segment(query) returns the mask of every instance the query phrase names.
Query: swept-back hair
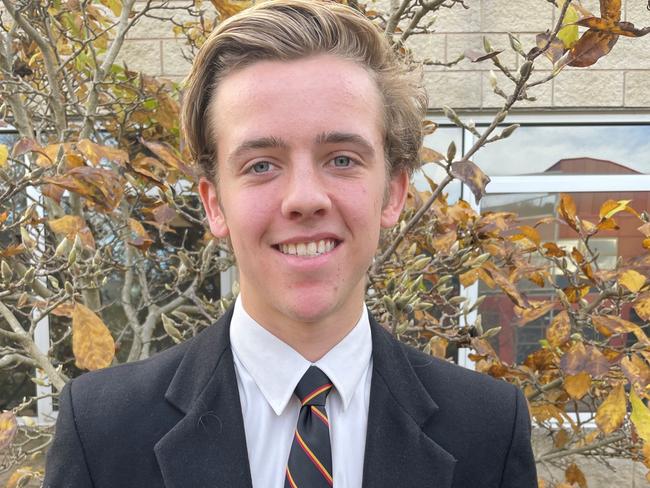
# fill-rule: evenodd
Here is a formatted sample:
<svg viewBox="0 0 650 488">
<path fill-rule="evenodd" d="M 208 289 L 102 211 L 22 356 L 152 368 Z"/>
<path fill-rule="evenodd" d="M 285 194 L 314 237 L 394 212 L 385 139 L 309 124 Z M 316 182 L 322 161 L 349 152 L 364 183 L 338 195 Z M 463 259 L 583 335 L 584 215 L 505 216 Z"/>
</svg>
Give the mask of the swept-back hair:
<svg viewBox="0 0 650 488">
<path fill-rule="evenodd" d="M 262 60 L 290 61 L 318 54 L 329 54 L 353 61 L 364 67 L 376 83 L 384 105 L 384 145 L 386 165 L 392 175 L 405 169 L 409 174 L 419 166 L 419 153 L 422 143 L 422 122 L 427 106 L 427 97 L 421 83 L 421 76 L 400 60 L 384 35 L 370 20 L 351 8 L 337 3 L 314 0 L 271 0 L 247 9 L 219 24 L 198 52 L 185 83 L 181 120 L 184 137 L 192 157 L 199 165 L 205 175 L 214 181 L 216 177 L 216 146 L 215 133 L 209 108 L 220 81 L 228 74 Z"/>
</svg>

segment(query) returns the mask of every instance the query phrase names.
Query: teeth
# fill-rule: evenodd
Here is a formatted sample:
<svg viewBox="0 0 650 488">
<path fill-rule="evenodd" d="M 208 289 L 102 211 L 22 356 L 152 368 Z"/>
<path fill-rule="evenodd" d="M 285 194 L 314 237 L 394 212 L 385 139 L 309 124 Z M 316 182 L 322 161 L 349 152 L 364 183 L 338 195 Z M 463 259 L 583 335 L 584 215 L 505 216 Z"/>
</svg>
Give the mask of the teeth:
<svg viewBox="0 0 650 488">
<path fill-rule="evenodd" d="M 285 254 L 301 256 L 317 256 L 323 254 L 332 250 L 336 246 L 335 240 L 327 239 L 325 240 L 315 241 L 303 243 L 280 244 L 279 247 L 280 251 Z"/>
</svg>

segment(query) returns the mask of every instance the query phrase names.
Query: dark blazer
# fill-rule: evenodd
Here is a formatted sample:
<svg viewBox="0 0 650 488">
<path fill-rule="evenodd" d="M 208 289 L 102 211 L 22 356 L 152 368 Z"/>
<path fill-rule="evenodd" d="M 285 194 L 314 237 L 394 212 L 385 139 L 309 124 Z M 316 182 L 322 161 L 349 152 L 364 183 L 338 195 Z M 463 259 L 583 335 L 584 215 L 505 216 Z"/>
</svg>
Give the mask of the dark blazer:
<svg viewBox="0 0 650 488">
<path fill-rule="evenodd" d="M 68 383 L 60 395 L 60 406 L 55 439 L 48 454 L 44 487 L 53 488 L 229 488 L 252 487 L 235 373 L 229 339 L 230 310 L 223 318 L 194 338 L 145 360 L 86 374 Z M 398 342 L 371 319 L 373 350 L 373 366 L 363 479 L 363 488 L 532 488 L 537 486 L 534 462 L 530 445 L 530 424 L 525 399 L 514 386 L 428 356 Z"/>
</svg>

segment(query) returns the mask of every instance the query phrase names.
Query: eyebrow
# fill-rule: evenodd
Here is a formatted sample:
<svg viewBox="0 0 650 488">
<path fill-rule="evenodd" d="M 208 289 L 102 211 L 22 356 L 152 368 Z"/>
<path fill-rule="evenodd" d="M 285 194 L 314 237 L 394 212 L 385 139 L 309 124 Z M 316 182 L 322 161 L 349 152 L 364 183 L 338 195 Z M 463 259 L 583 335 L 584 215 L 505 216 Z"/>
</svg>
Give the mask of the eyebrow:
<svg viewBox="0 0 650 488">
<path fill-rule="evenodd" d="M 361 136 L 355 133 L 339 132 L 324 132 L 315 137 L 316 144 L 324 144 L 351 143 L 360 146 L 362 150 L 372 156 L 375 156 L 375 151 L 371 143 Z M 228 160 L 232 161 L 251 150 L 276 148 L 285 149 L 289 148 L 289 144 L 284 140 L 280 138 L 271 136 L 247 140 L 243 142 L 228 156 Z"/>
<path fill-rule="evenodd" d="M 243 154 L 251 150 L 261 149 L 278 148 L 287 149 L 289 146 L 285 140 L 272 136 L 267 137 L 263 137 L 247 140 L 241 143 L 228 157 L 229 162 L 236 159 Z"/>
<path fill-rule="evenodd" d="M 316 144 L 351 143 L 360 146 L 362 150 L 372 156 L 375 156 L 375 151 L 371 143 L 361 136 L 355 133 L 337 132 L 329 132 L 325 133 L 322 133 L 316 137 Z"/>
</svg>

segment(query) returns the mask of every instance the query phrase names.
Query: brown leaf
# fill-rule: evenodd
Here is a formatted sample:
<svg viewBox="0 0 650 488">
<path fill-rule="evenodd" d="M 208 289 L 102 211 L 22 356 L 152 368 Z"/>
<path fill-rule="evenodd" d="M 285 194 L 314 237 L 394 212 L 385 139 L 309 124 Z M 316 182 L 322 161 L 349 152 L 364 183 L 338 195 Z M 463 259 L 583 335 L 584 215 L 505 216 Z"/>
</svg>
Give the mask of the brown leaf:
<svg viewBox="0 0 650 488">
<path fill-rule="evenodd" d="M 132 218 L 129 218 L 129 227 L 134 237 L 128 240 L 129 244 L 142 250 L 145 251 L 150 247 L 153 241 L 140 222 Z"/>
<path fill-rule="evenodd" d="M 555 307 L 555 302 L 551 301 L 531 301 L 528 308 L 523 308 L 515 306 L 515 314 L 520 318 L 515 325 L 522 326 L 546 314 Z"/>
<path fill-rule="evenodd" d="M 635 335 L 639 341 L 644 344 L 650 344 L 650 342 L 643 331 L 638 325 L 614 315 L 593 315 L 592 320 L 599 332 L 606 336 L 617 334 L 631 333 Z"/>
<path fill-rule="evenodd" d="M 577 483 L 580 488 L 587 488 L 587 483 L 583 472 L 579 469 L 575 463 L 571 463 L 565 471 L 565 478 L 567 482 L 573 485 Z"/>
<path fill-rule="evenodd" d="M 67 169 L 84 166 L 84 159 L 73 147 L 72 143 L 57 143 L 55 144 L 51 144 L 38 151 L 39 153 L 35 163 L 42 167 L 47 167 L 51 166 L 57 162 L 57 158 L 61 149 L 63 152 L 63 159 Z"/>
<path fill-rule="evenodd" d="M 550 32 L 537 34 L 536 41 L 537 47 L 540 49 L 544 49 L 550 41 L 550 45 L 544 53 L 546 57 L 550 59 L 553 64 L 556 64 L 566 52 L 566 48 L 562 40 L 557 37 L 550 38 Z"/>
<path fill-rule="evenodd" d="M 72 313 L 72 330 L 73 352 L 76 360 L 75 363 L 78 368 L 82 369 L 95 370 L 109 366 L 113 360 L 115 352 L 115 344 L 110 332 L 99 316 L 82 304 L 76 303 Z"/>
<path fill-rule="evenodd" d="M 578 231 L 576 220 L 576 212 L 577 212 L 575 203 L 571 196 L 567 194 L 561 194 L 561 197 L 558 209 L 559 212 L 564 221 L 572 228 L 577 231 Z"/>
<path fill-rule="evenodd" d="M 593 65 L 602 57 L 609 53 L 618 40 L 618 35 L 610 34 L 607 32 L 599 31 L 590 29 L 582 35 L 580 39 L 576 42 L 567 55 L 566 62 L 569 66 L 580 67 L 585 67 Z"/>
<path fill-rule="evenodd" d="M 633 303 L 633 307 L 635 311 L 643 321 L 650 321 L 650 292 L 644 292 L 643 294 L 639 295 Z"/>
<path fill-rule="evenodd" d="M 519 231 L 526 237 L 537 245 L 540 245 L 541 239 L 539 232 L 533 227 L 524 225 L 525 226 L 519 226 Z"/>
<path fill-rule="evenodd" d="M 11 445 L 16 435 L 18 427 L 17 421 L 15 416 L 13 412 L 9 411 L 4 411 L 0 416 L 0 453 Z"/>
<path fill-rule="evenodd" d="M 445 156 L 438 152 L 430 148 L 426 147 L 422 147 L 420 154 L 420 158 L 423 163 L 429 163 L 443 161 L 445 158 Z"/>
<path fill-rule="evenodd" d="M 588 372 L 583 371 L 575 375 L 566 375 L 564 382 L 564 388 L 571 398 L 575 400 L 580 400 L 588 392 L 591 385 L 591 377 Z"/>
<path fill-rule="evenodd" d="M 621 368 L 631 385 L 638 385 L 645 389 L 650 383 L 650 368 L 646 362 L 637 354 L 632 353 L 630 357 L 624 357 L 620 363 Z"/>
<path fill-rule="evenodd" d="M 126 151 L 116 148 L 97 144 L 87 139 L 83 139 L 77 143 L 77 147 L 86 158 L 96 166 L 100 163 L 103 158 L 121 165 L 125 165 L 128 161 L 128 155 Z"/>
<path fill-rule="evenodd" d="M 451 164 L 451 174 L 460 180 L 470 188 L 477 202 L 479 202 L 485 193 L 485 189 L 490 180 L 490 179 L 477 165 L 470 161 L 465 161 L 461 162 L 456 162 Z"/>
<path fill-rule="evenodd" d="M 646 277 L 640 273 L 634 270 L 630 269 L 625 271 L 619 278 L 619 283 L 630 291 L 634 293 L 638 292 L 642 288 L 646 281 Z"/>
<path fill-rule="evenodd" d="M 555 447 L 560 448 L 564 447 L 569 441 L 570 437 L 566 429 L 559 429 L 553 438 L 554 443 L 553 441 Z"/>
<path fill-rule="evenodd" d="M 568 314 L 566 311 L 562 311 L 554 317 L 550 326 L 546 331 L 546 338 L 551 346 L 555 347 L 559 347 L 568 342 L 571 332 L 571 326 Z"/>
<path fill-rule="evenodd" d="M 73 168 L 66 172 L 65 174 L 43 179 L 47 182 L 66 189 L 82 196 L 89 200 L 99 211 L 110 212 L 114 210 L 120 202 L 123 194 L 123 185 L 119 176 L 114 172 L 102 168 L 84 167 Z"/>
<path fill-rule="evenodd" d="M 620 22 L 614 22 L 596 18 L 588 18 L 578 22 L 577 24 L 588 27 L 593 30 L 605 32 L 609 34 L 635 38 L 644 36 L 650 32 L 650 27 L 640 28 L 636 28 L 633 23 L 624 21 Z"/>
<path fill-rule="evenodd" d="M 444 359 L 446 358 L 446 353 L 448 344 L 448 340 L 442 337 L 438 336 L 433 336 L 429 342 L 430 350 L 430 355 Z"/>
<path fill-rule="evenodd" d="M 608 396 L 598 408 L 596 413 L 595 420 L 598 427 L 604 434 L 610 434 L 619 428 L 623 423 L 626 413 L 626 400 L 623 382 L 619 384 L 611 390 Z"/>
<path fill-rule="evenodd" d="M 451 251 L 451 246 L 456 242 L 457 236 L 456 231 L 452 230 L 440 235 L 439 235 L 432 239 L 432 248 L 437 252 L 443 254 L 447 254 Z"/>
<path fill-rule="evenodd" d="M 141 143 L 156 155 L 161 160 L 167 164 L 171 168 L 179 171 L 188 176 L 193 177 L 194 173 L 189 166 L 184 163 L 177 152 L 170 145 L 161 142 L 147 141 L 140 139 Z"/>
<path fill-rule="evenodd" d="M 547 256 L 558 257 L 562 257 L 566 256 L 566 252 L 559 247 L 558 245 L 553 242 L 547 242 L 542 245 L 543 248 L 546 249 L 546 254 Z"/>
<path fill-rule="evenodd" d="M 466 288 L 470 286 L 475 283 L 479 276 L 477 269 L 473 269 L 459 275 L 459 280 L 462 286 Z"/>
<path fill-rule="evenodd" d="M 621 16 L 621 8 L 622 0 L 600 0 L 600 13 L 602 18 L 614 21 L 616 22 L 620 20 Z"/>
<path fill-rule="evenodd" d="M 590 285 L 581 285 L 583 286 L 575 287 L 571 286 L 564 289 L 563 290 L 567 297 L 570 303 L 576 303 L 590 292 Z"/>
<path fill-rule="evenodd" d="M 54 233 L 65 235 L 69 240 L 73 241 L 78 234 L 83 244 L 90 249 L 95 249 L 95 243 L 93 235 L 83 219 L 78 216 L 66 215 L 60 218 L 49 221 L 48 224 Z"/>
<path fill-rule="evenodd" d="M 32 151 L 39 150 L 42 148 L 35 140 L 27 138 L 22 138 L 12 147 L 12 157 L 16 158 L 26 153 Z"/>
</svg>

